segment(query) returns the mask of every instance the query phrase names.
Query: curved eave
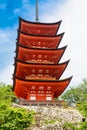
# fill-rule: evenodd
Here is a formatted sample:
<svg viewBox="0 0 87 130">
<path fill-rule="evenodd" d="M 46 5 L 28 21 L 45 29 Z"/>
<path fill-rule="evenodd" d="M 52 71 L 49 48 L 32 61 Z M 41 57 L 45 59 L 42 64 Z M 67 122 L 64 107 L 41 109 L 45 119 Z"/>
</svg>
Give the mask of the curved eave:
<svg viewBox="0 0 87 130">
<path fill-rule="evenodd" d="M 15 53 L 17 51 L 19 47 L 25 48 L 26 49 L 39 50 L 43 51 L 44 50 L 50 51 L 61 50 L 63 49 L 64 51 L 67 47 L 67 45 L 63 47 L 59 48 L 34 48 L 26 46 L 23 45 L 18 42 L 16 42 L 16 49 Z"/>
<path fill-rule="evenodd" d="M 53 67 L 57 66 L 60 66 L 66 64 L 67 66 L 70 60 L 68 60 L 62 63 L 54 64 L 47 64 L 35 63 L 27 63 L 23 61 L 22 62 L 19 58 L 18 60 L 15 56 L 15 64 L 14 64 L 15 66 L 17 62 L 18 64 L 18 62 L 23 64 L 26 65 L 33 65 L 37 66 L 42 65 L 40 66 L 45 66 L 49 67 L 50 66 L 55 66 Z"/>
<path fill-rule="evenodd" d="M 18 35 L 20 36 L 21 33 L 27 36 L 33 36 L 47 38 L 45 37 L 49 38 L 53 38 L 61 36 L 63 37 L 63 36 L 65 32 L 58 34 L 54 36 L 50 36 L 46 35 L 45 36 L 43 35 L 31 34 L 29 34 L 18 29 Z"/>
<path fill-rule="evenodd" d="M 71 82 L 72 76 L 68 78 L 61 80 L 54 80 L 56 81 L 52 80 L 48 80 L 50 81 L 45 80 L 41 81 L 43 80 L 30 80 L 19 78 L 21 77 L 14 76 L 13 79 L 15 82 L 17 78 L 19 80 L 22 82 L 31 84 L 29 83 L 33 82 L 31 83 L 39 83 L 37 84 L 42 83 L 40 84 L 47 83 L 61 83 L 68 82 L 69 84 L 70 80 Z"/>
<path fill-rule="evenodd" d="M 51 45 L 53 49 L 54 48 L 58 48 L 59 45 L 63 37 L 64 33 L 59 34 L 55 36 L 43 36 L 28 34 L 24 33 L 20 31 L 18 31 L 17 42 L 23 45 L 28 46 L 33 46 L 34 41 L 35 43 L 34 47 L 35 46 L 38 46 L 38 41 L 39 43 L 40 41 L 40 45 L 39 46 L 44 46 L 44 41 L 45 43 L 46 48 L 50 48 Z"/>
<path fill-rule="evenodd" d="M 27 65 L 25 62 L 21 62 L 21 61 L 16 59 L 15 62 L 15 68 L 14 75 L 22 77 L 22 78 L 26 76 L 28 72 L 29 75 L 33 73 L 32 72 L 33 68 L 37 73 L 38 71 L 38 74 L 41 74 L 46 75 L 47 74 L 46 71 L 47 70 L 50 72 L 48 74 L 52 76 L 53 74 L 55 78 L 56 76 L 56 79 L 59 79 L 65 70 L 69 62 L 69 60 L 63 63 L 57 64 L 59 65 L 55 65 L 51 64 L 53 65 L 49 64 L 50 65 L 46 64 L 48 65 L 44 64 L 37 64 L 29 63 L 31 64 L 27 63 Z M 39 70 L 42 70 L 42 73 L 39 73 Z M 23 72 L 24 70 L 25 68 L 25 72 Z"/>
<path fill-rule="evenodd" d="M 19 17 L 19 28 L 20 30 L 25 31 L 23 28 L 23 24 L 26 24 L 24 26 L 27 26 L 29 28 L 31 26 L 33 27 L 34 26 L 35 29 L 35 25 L 37 27 L 40 26 L 40 28 L 44 29 L 44 26 L 46 29 L 49 28 L 52 29 L 53 27 L 55 27 L 55 29 L 51 35 L 56 35 L 57 31 L 59 30 L 60 24 L 61 24 L 62 20 L 58 21 L 58 22 L 54 22 L 54 23 L 40 23 L 40 22 L 31 22 L 31 21 L 28 21 L 21 18 Z M 49 35 L 45 33 L 40 35 Z M 27 24 L 27 25 L 26 25 Z M 46 31 L 47 32 L 47 31 Z"/>
<path fill-rule="evenodd" d="M 22 54 L 23 57 L 23 53 L 25 54 L 26 53 L 29 56 L 29 54 L 32 55 L 32 52 L 33 54 L 38 55 L 40 53 L 40 54 L 48 54 L 51 55 L 51 58 L 52 58 L 52 55 L 55 62 L 57 64 L 60 60 L 63 55 L 67 46 L 64 46 L 65 47 L 59 48 L 55 50 L 55 49 L 50 49 L 50 50 L 49 49 L 37 49 L 37 48 L 29 48 L 29 47 L 26 47 L 19 44 L 16 46 L 16 57 L 20 60 L 22 60 L 23 58 L 20 56 L 20 52 Z M 56 55 L 56 57 L 53 56 Z M 21 57 L 22 59 L 20 59 Z M 29 60 L 29 59 L 26 59 Z M 23 51 L 24 51 L 24 52 Z M 30 53 L 31 53 L 31 54 Z M 56 60 L 56 61 L 55 61 Z"/>
<path fill-rule="evenodd" d="M 20 17 L 19 16 L 19 21 L 22 22 L 23 21 L 27 23 L 35 24 L 39 25 L 37 24 L 46 25 L 51 25 L 58 24 L 62 22 L 62 20 L 55 22 L 51 23 L 47 23 L 37 22 L 28 21 Z"/>
<path fill-rule="evenodd" d="M 15 89 L 19 88 L 17 87 L 21 87 L 22 86 L 17 86 L 17 83 L 19 83 L 28 89 L 30 89 L 28 88 L 32 85 L 35 86 L 33 85 L 38 86 L 36 85 L 40 86 L 43 85 L 41 86 L 45 85 L 43 86 L 49 86 L 50 85 L 53 90 L 53 91 L 57 91 L 60 87 L 61 88 L 63 89 L 63 92 L 69 84 L 72 78 L 72 76 L 66 79 L 53 81 L 53 80 L 48 81 L 46 80 L 43 81 L 39 80 L 26 80 L 25 78 L 25 80 L 19 77 L 13 77 L 14 84 L 13 85 L 13 91 L 15 91 Z M 28 87 L 28 85 L 29 85 L 29 86 Z M 62 87 L 63 87 L 64 88 L 62 88 Z"/>
</svg>

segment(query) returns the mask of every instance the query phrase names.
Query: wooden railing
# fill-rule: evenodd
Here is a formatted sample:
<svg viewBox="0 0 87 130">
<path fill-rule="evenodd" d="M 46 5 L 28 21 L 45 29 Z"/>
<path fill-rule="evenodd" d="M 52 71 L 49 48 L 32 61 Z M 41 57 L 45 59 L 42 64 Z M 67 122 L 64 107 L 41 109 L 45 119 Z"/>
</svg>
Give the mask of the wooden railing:
<svg viewBox="0 0 87 130">
<path fill-rule="evenodd" d="M 26 60 L 27 63 L 35 63 L 48 64 L 54 64 L 54 62 L 53 61 L 41 60 Z"/>
<path fill-rule="evenodd" d="M 56 80 L 56 77 L 46 76 L 26 76 L 26 79 L 29 80 L 36 80 L 34 79 L 41 80 Z"/>
<path fill-rule="evenodd" d="M 19 99 L 19 103 L 20 105 L 24 105 L 37 106 L 62 106 L 64 102 L 63 100 L 53 101 L 35 101 L 31 100 L 31 101 L 23 99 Z"/>
</svg>

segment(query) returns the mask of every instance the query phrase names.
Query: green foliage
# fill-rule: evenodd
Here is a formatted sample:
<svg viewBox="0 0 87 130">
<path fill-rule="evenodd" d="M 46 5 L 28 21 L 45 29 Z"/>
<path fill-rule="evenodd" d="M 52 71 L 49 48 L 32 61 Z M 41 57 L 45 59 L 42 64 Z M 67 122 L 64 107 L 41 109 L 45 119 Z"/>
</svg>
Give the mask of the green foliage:
<svg viewBox="0 0 87 130">
<path fill-rule="evenodd" d="M 56 122 L 56 120 L 52 119 L 48 119 L 50 120 L 45 120 L 44 122 L 46 125 L 51 124 L 55 124 Z"/>
<path fill-rule="evenodd" d="M 71 123 L 65 122 L 63 125 L 63 129 L 66 130 L 70 129 L 71 130 L 76 130 L 74 125 Z"/>
<path fill-rule="evenodd" d="M 25 109 L 22 108 L 12 107 L 12 104 L 13 102 L 16 98 L 13 92 L 12 91 L 12 86 L 10 85 L 6 85 L 2 83 L 0 83 L 0 130 L 23 130 L 23 128 L 27 128 L 28 127 L 35 122 L 34 117 L 34 113 L 33 111 L 29 111 Z"/>
<path fill-rule="evenodd" d="M 34 112 L 33 111 L 29 111 L 22 108 L 18 108 L 8 107 L 5 105 L 1 107 L 0 110 L 0 130 L 23 130 L 23 128 L 27 128 L 28 127 L 35 122 L 34 117 Z M 5 109 L 2 109 L 3 108 Z"/>
<path fill-rule="evenodd" d="M 0 105 L 4 103 L 3 102 L 7 104 L 9 104 L 13 101 L 15 100 L 13 99 L 17 99 L 16 98 L 13 92 L 12 91 L 12 86 L 10 85 L 6 85 L 2 83 L 0 83 Z"/>
<path fill-rule="evenodd" d="M 70 104 L 75 103 L 77 107 L 83 115 L 87 117 L 87 80 L 85 79 L 83 79 L 82 83 L 76 87 L 69 89 L 71 90 L 66 91 L 66 94 L 65 92 L 61 98 L 64 99 L 64 100 L 69 102 Z"/>
<path fill-rule="evenodd" d="M 47 125 L 50 124 L 55 124 L 57 122 L 61 122 L 61 119 L 57 118 L 59 119 L 47 119 L 43 122 Z"/>
<path fill-rule="evenodd" d="M 87 122 L 85 122 L 77 123 L 77 124 L 65 122 L 62 127 L 63 127 L 64 130 L 87 130 Z"/>
<path fill-rule="evenodd" d="M 69 91 L 68 89 L 63 95 L 62 97 L 61 95 L 61 98 L 69 102 L 70 104 L 75 103 L 80 103 L 86 100 L 87 100 L 87 80 L 85 79 L 83 79 L 81 84 L 77 86 L 73 87 L 71 87 Z"/>
<path fill-rule="evenodd" d="M 78 108 L 80 112 L 81 112 L 83 116 L 87 117 L 87 101 L 83 101 L 85 102 L 80 103 L 77 108 Z"/>
</svg>

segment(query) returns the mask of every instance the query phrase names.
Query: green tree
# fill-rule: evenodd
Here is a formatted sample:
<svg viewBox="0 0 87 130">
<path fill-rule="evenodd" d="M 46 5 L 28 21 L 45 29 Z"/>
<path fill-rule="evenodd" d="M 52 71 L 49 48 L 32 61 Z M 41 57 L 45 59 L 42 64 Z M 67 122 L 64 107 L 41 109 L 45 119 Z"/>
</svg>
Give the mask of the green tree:
<svg viewBox="0 0 87 130">
<path fill-rule="evenodd" d="M 13 107 L 13 105 L 12 105 L 16 98 L 13 92 L 12 91 L 12 87 L 11 85 L 7 85 L 2 83 L 0 83 L 0 130 L 23 130 L 23 128 L 27 128 L 28 127 L 35 122 L 34 118 L 34 114 L 36 114 L 32 111 L 31 111 L 21 108 L 17 107 Z"/>
<path fill-rule="evenodd" d="M 15 100 L 13 99 L 16 99 L 16 97 L 12 91 L 12 85 L 6 85 L 2 83 L 0 83 L 0 105 L 4 103 L 5 104 L 9 104 L 9 106 L 11 102 Z"/>
<path fill-rule="evenodd" d="M 71 103 L 80 103 L 87 100 L 87 80 L 85 79 L 83 79 L 81 84 L 77 86 L 72 87 L 64 93 L 61 97 L 63 99 Z"/>
<path fill-rule="evenodd" d="M 80 112 L 86 117 L 87 117 L 87 79 L 83 79 L 82 81 L 83 82 L 78 85 L 79 86 L 71 87 L 70 90 L 68 90 L 60 97 L 66 101 L 68 101 L 70 104 L 75 103 Z"/>
</svg>

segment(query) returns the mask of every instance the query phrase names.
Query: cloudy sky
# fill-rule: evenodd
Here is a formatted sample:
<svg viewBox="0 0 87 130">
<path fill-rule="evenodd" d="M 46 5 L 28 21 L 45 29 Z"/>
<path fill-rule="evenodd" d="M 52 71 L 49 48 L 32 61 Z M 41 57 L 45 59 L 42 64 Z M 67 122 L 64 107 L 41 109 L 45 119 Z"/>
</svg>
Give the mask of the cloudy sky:
<svg viewBox="0 0 87 130">
<path fill-rule="evenodd" d="M 39 2 L 39 21 L 42 22 L 55 22 L 61 20 L 62 20 L 62 23 L 58 33 L 66 32 L 63 38 L 59 47 L 64 47 L 62 46 L 68 45 L 68 46 L 60 62 L 63 62 L 69 59 L 70 59 L 70 62 L 66 70 L 61 78 L 61 79 L 69 77 L 73 75 L 73 78 L 70 84 L 70 86 L 78 85 L 82 80 L 83 78 L 87 78 L 87 29 L 87 0 L 38 0 Z M 35 0 L 0 0 L 0 82 L 3 82 L 7 84 L 11 84 L 13 83 L 11 78 L 14 71 L 14 70 L 13 66 L 15 53 L 14 54 L 15 49 L 15 45 L 17 36 L 18 20 L 19 16 L 27 20 L 31 21 L 35 21 Z"/>
</svg>

